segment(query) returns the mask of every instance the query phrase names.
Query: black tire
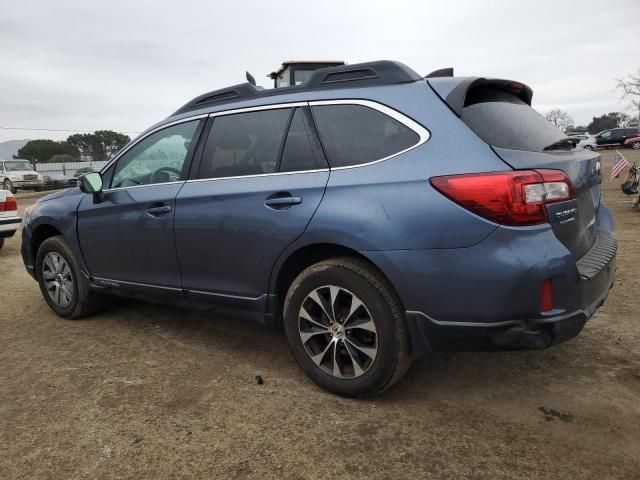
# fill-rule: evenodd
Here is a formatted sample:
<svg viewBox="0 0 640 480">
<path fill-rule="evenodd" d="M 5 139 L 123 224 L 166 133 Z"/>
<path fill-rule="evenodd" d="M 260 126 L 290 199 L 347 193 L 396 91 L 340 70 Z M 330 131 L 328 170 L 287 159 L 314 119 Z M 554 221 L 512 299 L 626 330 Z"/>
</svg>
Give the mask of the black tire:
<svg viewBox="0 0 640 480">
<path fill-rule="evenodd" d="M 292 283 L 287 293 L 284 305 L 283 319 L 285 332 L 289 346 L 297 363 L 309 378 L 322 388 L 342 396 L 364 398 L 379 395 L 401 378 L 411 364 L 410 345 L 403 308 L 392 287 L 377 269 L 364 260 L 350 257 L 339 257 L 320 262 L 307 268 Z M 328 285 L 337 286 L 356 296 L 365 306 L 375 324 L 377 338 L 376 342 L 377 354 L 364 372 L 351 378 L 339 378 L 325 371 L 312 360 L 302 341 L 299 326 L 299 313 L 304 302 L 309 300 L 309 295 L 317 289 Z M 341 319 L 347 324 L 346 316 Z M 332 334 L 320 339 L 331 338 Z M 342 345 L 346 348 L 346 339 Z"/>
<path fill-rule="evenodd" d="M 12 183 L 9 179 L 5 179 L 3 183 L 3 189 L 6 190 L 10 191 L 13 194 L 15 194 L 17 190 L 14 187 Z"/>
<path fill-rule="evenodd" d="M 37 277 L 43 297 L 53 311 L 62 317 L 69 319 L 79 319 L 94 312 L 100 305 L 100 299 L 98 295 L 90 291 L 86 278 L 82 275 L 75 258 L 70 248 L 62 236 L 54 236 L 47 239 L 43 242 L 38 250 L 36 260 L 36 271 Z M 62 257 L 67 264 L 71 272 L 72 284 L 72 298 L 69 304 L 65 306 L 58 305 L 49 293 L 45 285 L 45 276 L 44 271 L 45 257 L 52 252 Z"/>
<path fill-rule="evenodd" d="M 0 238 L 0 248 L 1 250 L 4 244 L 5 239 L 4 238 Z"/>
</svg>

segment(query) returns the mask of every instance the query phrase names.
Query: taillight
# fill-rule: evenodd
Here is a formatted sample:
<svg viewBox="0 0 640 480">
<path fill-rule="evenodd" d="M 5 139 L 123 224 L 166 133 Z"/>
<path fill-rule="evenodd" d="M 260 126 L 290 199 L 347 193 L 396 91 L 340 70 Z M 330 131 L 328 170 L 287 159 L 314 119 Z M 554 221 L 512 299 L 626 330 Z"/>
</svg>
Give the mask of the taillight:
<svg viewBox="0 0 640 480">
<path fill-rule="evenodd" d="M 15 197 L 11 196 L 7 196 L 5 200 L 5 202 L 0 202 L 0 212 L 6 212 L 13 211 L 17 210 L 17 203 Z"/>
<path fill-rule="evenodd" d="M 519 171 L 479 173 L 437 177 L 430 178 L 431 184 L 441 193 L 456 203 L 478 215 L 500 224 L 514 226 L 534 225 L 548 222 L 545 205 L 573 198 L 573 187 L 567 175 L 559 170 L 528 170 Z"/>
</svg>

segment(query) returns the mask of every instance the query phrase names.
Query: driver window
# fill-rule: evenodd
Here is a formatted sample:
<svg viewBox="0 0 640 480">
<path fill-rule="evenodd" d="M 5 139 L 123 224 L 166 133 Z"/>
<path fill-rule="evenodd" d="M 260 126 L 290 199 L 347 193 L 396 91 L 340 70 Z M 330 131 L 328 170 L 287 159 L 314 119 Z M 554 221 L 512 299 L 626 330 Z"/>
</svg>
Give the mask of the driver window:
<svg viewBox="0 0 640 480">
<path fill-rule="evenodd" d="M 183 167 L 193 137 L 199 123 L 199 119 L 166 128 L 147 137 L 138 143 L 123 155 L 116 164 L 110 188 L 116 188 L 143 185 L 164 183 L 181 180 Z"/>
</svg>

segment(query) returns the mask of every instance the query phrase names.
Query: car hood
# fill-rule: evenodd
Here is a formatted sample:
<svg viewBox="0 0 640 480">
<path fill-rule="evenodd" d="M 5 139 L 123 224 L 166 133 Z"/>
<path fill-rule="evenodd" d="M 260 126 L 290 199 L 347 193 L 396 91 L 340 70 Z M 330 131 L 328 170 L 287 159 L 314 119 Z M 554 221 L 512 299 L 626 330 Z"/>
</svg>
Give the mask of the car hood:
<svg viewBox="0 0 640 480">
<path fill-rule="evenodd" d="M 59 198 L 65 196 L 74 191 L 78 191 L 79 193 L 79 188 L 69 188 L 52 193 L 41 198 L 36 201 L 37 204 L 42 203 Z"/>
</svg>

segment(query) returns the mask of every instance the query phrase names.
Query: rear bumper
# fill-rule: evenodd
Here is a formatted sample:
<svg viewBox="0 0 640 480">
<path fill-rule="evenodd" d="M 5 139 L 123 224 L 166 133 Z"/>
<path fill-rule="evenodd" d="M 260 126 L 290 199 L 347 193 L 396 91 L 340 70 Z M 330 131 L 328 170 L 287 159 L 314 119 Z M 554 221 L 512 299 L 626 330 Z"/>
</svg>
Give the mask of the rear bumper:
<svg viewBox="0 0 640 480">
<path fill-rule="evenodd" d="M 546 318 L 519 319 L 493 323 L 455 322 L 438 321 L 421 312 L 407 311 L 406 316 L 411 335 L 412 351 L 416 358 L 430 352 L 453 351 L 482 351 L 544 349 L 571 339 L 578 335 L 588 320 L 605 301 L 614 282 L 615 276 L 615 259 L 613 259 L 602 272 L 602 276 L 597 282 L 599 287 L 604 286 L 604 291 L 587 307 L 569 313 Z M 584 285 L 591 291 L 591 285 Z"/>
<path fill-rule="evenodd" d="M 0 238 L 7 238 L 13 236 L 21 222 L 21 218 L 16 216 L 17 217 L 0 217 Z"/>
<path fill-rule="evenodd" d="M 404 306 L 415 357 L 431 351 L 466 351 L 546 348 L 576 336 L 596 310 L 606 299 L 615 279 L 616 244 L 610 215 L 605 207 L 601 206 L 596 224 L 598 239 L 589 252 L 577 262 L 548 226 L 527 228 L 500 228 L 476 246 L 454 249 L 361 252 L 383 271 L 395 288 Z M 553 310 L 540 312 L 541 287 L 548 279 L 552 282 Z"/>
</svg>

